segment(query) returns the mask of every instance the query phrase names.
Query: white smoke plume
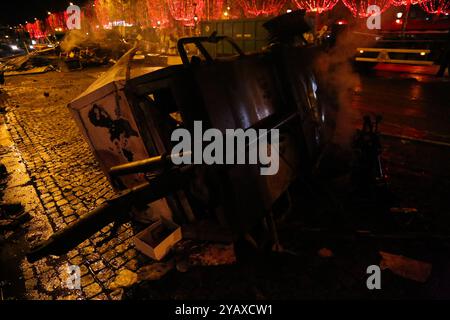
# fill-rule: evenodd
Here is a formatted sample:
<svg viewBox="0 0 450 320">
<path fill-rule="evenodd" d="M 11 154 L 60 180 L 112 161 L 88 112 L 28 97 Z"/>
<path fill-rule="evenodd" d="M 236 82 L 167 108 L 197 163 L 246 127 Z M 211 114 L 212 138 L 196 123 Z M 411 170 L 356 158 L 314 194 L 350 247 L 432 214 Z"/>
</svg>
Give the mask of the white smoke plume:
<svg viewBox="0 0 450 320">
<path fill-rule="evenodd" d="M 321 54 L 316 61 L 316 68 L 319 78 L 326 89 L 336 100 L 338 108 L 336 123 L 336 129 L 335 142 L 348 147 L 354 132 L 354 127 L 352 123 L 355 118 L 360 118 L 359 112 L 352 107 L 352 96 L 356 88 L 360 87 L 361 83 L 360 75 L 354 69 L 352 62 L 355 56 L 357 47 L 362 47 L 370 45 L 374 40 L 369 37 L 362 37 L 350 31 L 341 34 L 337 39 L 336 45 L 327 52 Z"/>
</svg>

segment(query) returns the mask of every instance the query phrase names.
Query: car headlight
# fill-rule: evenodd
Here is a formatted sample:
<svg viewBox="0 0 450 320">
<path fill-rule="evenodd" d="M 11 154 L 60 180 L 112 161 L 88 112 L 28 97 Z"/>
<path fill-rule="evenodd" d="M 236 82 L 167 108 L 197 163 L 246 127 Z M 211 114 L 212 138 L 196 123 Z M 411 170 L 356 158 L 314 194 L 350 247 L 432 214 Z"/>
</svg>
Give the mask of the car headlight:
<svg viewBox="0 0 450 320">
<path fill-rule="evenodd" d="M 15 51 L 19 50 L 18 46 L 14 45 L 10 45 L 10 48 L 14 51 Z"/>
</svg>

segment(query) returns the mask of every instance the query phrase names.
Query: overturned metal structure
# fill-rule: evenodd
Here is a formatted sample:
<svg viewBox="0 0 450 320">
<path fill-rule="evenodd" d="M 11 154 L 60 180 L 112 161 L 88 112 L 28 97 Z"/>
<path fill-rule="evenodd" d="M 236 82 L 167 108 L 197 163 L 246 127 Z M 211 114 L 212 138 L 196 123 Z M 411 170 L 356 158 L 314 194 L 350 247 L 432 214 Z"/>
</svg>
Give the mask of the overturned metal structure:
<svg viewBox="0 0 450 320">
<path fill-rule="evenodd" d="M 63 254 L 111 222 L 123 222 L 135 218 L 143 212 L 170 218 L 183 226 L 200 224 L 205 221 L 228 234 L 232 240 L 250 232 L 269 216 L 274 204 L 297 178 L 311 176 L 324 147 L 331 139 L 334 129 L 335 107 L 326 103 L 327 95 L 316 79 L 313 66 L 314 48 L 307 47 L 302 35 L 310 28 L 304 21 L 304 12 L 298 11 L 272 19 L 265 26 L 271 34 L 271 45 L 264 51 L 245 55 L 231 39 L 217 35 L 179 39 L 178 48 L 183 64 L 141 71 L 138 75 L 130 66 L 133 50 L 128 53 L 106 74 L 69 105 L 103 170 L 118 193 L 117 197 L 82 217 L 74 224 L 33 249 L 28 256 L 29 260 L 36 260 L 48 254 Z M 173 129 L 181 127 L 193 131 L 193 122 L 199 120 L 209 128 L 215 128 L 223 132 L 227 129 L 276 128 L 280 130 L 280 160 L 278 174 L 271 176 L 261 176 L 258 165 L 200 165 L 176 166 L 169 160 L 173 144 L 170 139 Z M 214 57 L 207 48 L 218 45 L 232 46 L 235 52 L 234 56 Z M 220 232 L 200 233 L 196 237 L 205 239 L 220 238 Z M 187 48 L 193 46 L 197 54 L 190 57 Z"/>
</svg>

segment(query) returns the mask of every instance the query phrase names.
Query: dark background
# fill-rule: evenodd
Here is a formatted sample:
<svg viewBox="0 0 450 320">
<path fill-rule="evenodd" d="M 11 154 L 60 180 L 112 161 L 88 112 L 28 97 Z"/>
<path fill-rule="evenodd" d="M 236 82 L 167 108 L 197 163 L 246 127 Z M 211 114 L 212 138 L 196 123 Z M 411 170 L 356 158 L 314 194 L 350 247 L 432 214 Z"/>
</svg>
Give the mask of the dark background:
<svg viewBox="0 0 450 320">
<path fill-rule="evenodd" d="M 4 26 L 9 25 L 14 26 L 19 24 L 23 24 L 27 21 L 31 22 L 35 18 L 42 19 L 46 17 L 48 11 L 52 12 L 63 11 L 68 7 L 70 2 L 72 2 L 77 5 L 82 5 L 88 1 L 84 0 L 32 0 L 2 0 L 0 6 L 0 26 Z"/>
</svg>

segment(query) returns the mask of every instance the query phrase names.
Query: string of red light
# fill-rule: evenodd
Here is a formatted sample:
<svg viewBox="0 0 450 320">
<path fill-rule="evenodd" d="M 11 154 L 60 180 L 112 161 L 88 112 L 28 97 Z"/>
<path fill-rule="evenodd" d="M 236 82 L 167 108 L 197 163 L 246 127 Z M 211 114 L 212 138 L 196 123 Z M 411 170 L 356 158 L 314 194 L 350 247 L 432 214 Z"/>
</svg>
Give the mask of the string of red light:
<svg viewBox="0 0 450 320">
<path fill-rule="evenodd" d="M 126 21 L 131 24 L 147 27 L 164 28 L 169 26 L 174 21 L 186 26 L 193 26 L 201 20 L 206 19 L 218 19 L 231 17 L 231 7 L 224 2 L 227 0 L 137 0 L 125 2 L 118 0 L 94 0 L 88 5 L 82 8 L 83 16 L 89 16 L 90 23 L 96 23 L 97 27 L 109 27 L 113 21 Z M 283 9 L 288 7 L 287 2 L 298 8 L 304 9 L 308 12 L 314 12 L 321 13 L 332 9 L 339 0 L 236 0 L 239 7 L 245 17 L 270 16 L 279 14 Z M 419 4 L 423 10 L 431 14 L 450 14 L 450 0 L 342 0 L 343 4 L 348 8 L 355 17 L 365 18 L 371 14 L 366 11 L 369 5 L 378 5 L 382 12 L 392 6 L 404 6 Z M 65 30 L 67 17 L 66 12 L 54 13 L 48 12 L 47 18 L 43 20 L 35 19 L 33 23 L 27 22 L 24 27 L 32 38 L 40 38 L 49 33 Z"/>
</svg>

